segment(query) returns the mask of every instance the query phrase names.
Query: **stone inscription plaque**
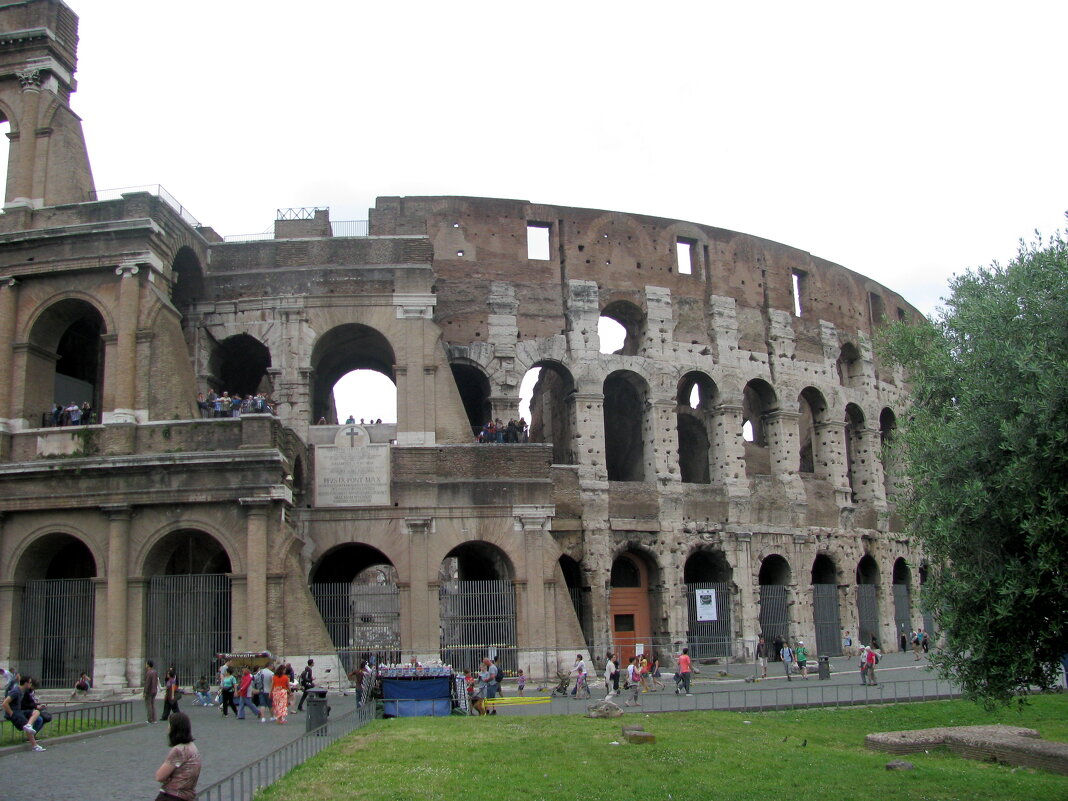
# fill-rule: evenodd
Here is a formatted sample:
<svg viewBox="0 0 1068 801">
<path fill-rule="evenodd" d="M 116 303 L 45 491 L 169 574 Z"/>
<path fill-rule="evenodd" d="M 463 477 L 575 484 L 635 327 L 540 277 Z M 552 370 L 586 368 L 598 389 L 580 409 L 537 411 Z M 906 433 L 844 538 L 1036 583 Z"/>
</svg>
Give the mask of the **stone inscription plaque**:
<svg viewBox="0 0 1068 801">
<path fill-rule="evenodd" d="M 316 446 L 315 451 L 315 507 L 328 507 L 390 506 L 390 445 L 371 445 L 365 429 L 358 426 L 343 426 L 338 432 L 334 446 Z"/>
</svg>

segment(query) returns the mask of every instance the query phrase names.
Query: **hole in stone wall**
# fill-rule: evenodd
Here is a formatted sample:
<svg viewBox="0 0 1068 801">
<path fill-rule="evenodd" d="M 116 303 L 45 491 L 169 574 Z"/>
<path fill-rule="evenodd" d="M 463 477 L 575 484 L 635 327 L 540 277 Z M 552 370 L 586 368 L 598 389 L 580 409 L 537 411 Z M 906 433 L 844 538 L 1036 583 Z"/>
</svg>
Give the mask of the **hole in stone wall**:
<svg viewBox="0 0 1068 801">
<path fill-rule="evenodd" d="M 550 260 L 550 225 L 545 223 L 527 222 L 527 241 L 528 259 L 537 260 Z"/>
<path fill-rule="evenodd" d="M 693 242 L 680 238 L 676 240 L 676 257 L 679 274 L 689 275 L 693 273 L 693 253 L 692 248 Z"/>
</svg>

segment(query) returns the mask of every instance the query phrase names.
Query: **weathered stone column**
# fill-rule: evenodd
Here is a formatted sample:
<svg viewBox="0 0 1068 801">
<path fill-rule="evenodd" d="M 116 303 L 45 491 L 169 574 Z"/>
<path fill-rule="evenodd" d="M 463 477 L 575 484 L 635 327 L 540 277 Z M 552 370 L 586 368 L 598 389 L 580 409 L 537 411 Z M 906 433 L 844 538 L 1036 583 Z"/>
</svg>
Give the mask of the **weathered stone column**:
<svg viewBox="0 0 1068 801">
<path fill-rule="evenodd" d="M 434 519 L 429 517 L 404 518 L 403 523 L 408 540 L 410 577 L 407 598 L 402 597 L 402 620 L 406 622 L 410 640 L 401 644 L 421 659 L 440 659 L 440 633 L 438 629 L 440 617 L 438 596 L 439 586 L 436 570 L 432 575 L 428 561 L 430 548 L 429 539 L 434 529 Z"/>
<path fill-rule="evenodd" d="M 735 626 L 745 643 L 745 647 L 756 646 L 759 628 L 759 590 L 758 583 L 755 579 L 760 566 L 752 564 L 751 545 L 752 534 L 748 533 L 733 534 L 734 548 L 734 556 L 732 560 L 733 576 L 738 589 L 737 620 Z"/>
<path fill-rule="evenodd" d="M 129 606 L 128 574 L 129 546 L 132 511 L 129 505 L 115 504 L 100 507 L 108 519 L 108 550 L 106 600 L 107 611 L 106 620 L 106 647 L 102 657 L 96 658 L 97 665 L 103 667 L 103 675 L 97 674 L 97 685 L 102 687 L 125 688 L 128 674 L 136 671 L 137 664 L 127 664 L 127 649 Z"/>
<path fill-rule="evenodd" d="M 710 411 L 710 483 L 725 489 L 729 504 L 728 519 L 732 522 L 745 522 L 749 521 L 750 500 L 749 483 L 745 470 L 745 455 L 742 434 L 742 406 L 737 404 L 723 403 Z"/>
<path fill-rule="evenodd" d="M 591 481 L 607 481 L 607 470 L 605 461 L 604 408 L 604 396 L 600 393 L 574 393 L 570 399 L 575 410 L 574 419 L 575 426 L 574 449 L 576 453 L 580 479 Z"/>
<path fill-rule="evenodd" d="M 37 208 L 42 205 L 43 198 L 34 198 L 34 178 L 37 144 L 37 133 L 42 78 L 40 69 L 29 67 L 14 73 L 19 80 L 22 98 L 22 112 L 19 116 L 19 129 L 12 142 L 17 145 L 11 149 L 10 157 L 12 162 L 9 168 L 9 175 L 13 177 L 9 184 L 5 207 L 22 206 Z"/>
<path fill-rule="evenodd" d="M 834 490 L 837 504 L 840 508 L 852 505 L 851 493 L 847 471 L 845 432 L 846 423 L 838 421 L 825 421 L 814 426 L 814 440 L 816 444 L 814 456 L 814 467 L 818 476 L 828 481 Z"/>
<path fill-rule="evenodd" d="M 0 435 L 11 430 L 13 369 L 12 346 L 14 342 L 18 287 L 18 281 L 10 276 L 0 276 Z M 0 460 L 6 459 L 6 450 L 0 442 Z"/>
<path fill-rule="evenodd" d="M 523 539 L 525 574 L 525 588 L 523 610 L 523 632 L 519 644 L 519 664 L 529 671 L 531 666 L 543 664 L 541 656 L 550 639 L 546 631 L 546 601 L 547 591 L 544 564 L 544 548 L 554 510 L 552 506 L 518 505 L 513 507 L 514 530 L 522 533 Z"/>
<path fill-rule="evenodd" d="M 109 423 L 136 423 L 135 398 L 137 365 L 136 360 L 136 335 L 138 323 L 140 295 L 139 266 L 133 262 L 125 262 L 114 270 L 120 278 L 117 323 L 117 336 L 114 365 L 106 364 L 106 370 L 113 388 L 114 407 L 103 412 L 103 421 Z"/>
<path fill-rule="evenodd" d="M 651 446 L 652 460 L 656 478 L 662 482 L 681 482 L 681 477 L 678 453 L 678 441 L 676 413 L 677 405 L 675 399 L 656 400 L 650 404 L 651 442 L 647 442 L 647 447 Z"/>
<path fill-rule="evenodd" d="M 268 534 L 267 517 L 271 504 L 270 499 L 263 497 L 240 498 L 241 504 L 246 510 L 246 607 L 244 650 L 253 651 L 268 649 L 267 632 L 268 603 L 267 584 Z M 239 625 L 232 628 L 239 630 L 243 627 Z"/>
<path fill-rule="evenodd" d="M 878 430 L 866 427 L 857 432 L 859 465 L 861 481 L 860 486 L 855 488 L 859 502 L 871 503 L 878 511 L 885 511 L 887 507 L 882 462 L 880 457 L 881 439 Z"/>
</svg>

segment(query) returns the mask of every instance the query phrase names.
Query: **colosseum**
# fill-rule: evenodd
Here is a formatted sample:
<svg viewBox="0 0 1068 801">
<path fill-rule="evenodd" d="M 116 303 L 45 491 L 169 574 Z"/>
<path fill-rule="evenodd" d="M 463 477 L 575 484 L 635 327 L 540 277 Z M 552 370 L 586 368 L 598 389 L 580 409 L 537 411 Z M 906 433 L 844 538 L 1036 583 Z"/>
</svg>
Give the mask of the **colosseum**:
<svg viewBox="0 0 1068 801">
<path fill-rule="evenodd" d="M 216 653 L 269 650 L 295 661 L 312 656 L 339 677 L 364 652 L 388 661 L 442 659 L 460 667 L 494 652 L 505 668 L 547 677 L 577 654 L 657 652 L 667 665 L 683 645 L 702 660 L 751 662 L 757 637 L 803 639 L 825 656 L 874 637 L 889 651 L 925 617 L 918 603 L 924 560 L 894 515 L 894 470 L 884 454 L 909 391 L 900 372 L 880 363 L 872 351 L 873 332 L 888 319 L 920 319 L 902 296 L 862 275 L 783 244 L 711 226 L 628 213 L 473 197 L 379 197 L 364 223 L 331 221 L 327 209 L 284 210 L 264 239 L 228 242 L 160 189 L 97 192 L 78 116 L 72 111 L 78 19 L 60 0 L 0 2 L 0 112 L 9 127 L 10 151 L 0 253 L 0 662 L 43 677 L 44 686 L 69 687 L 84 669 L 103 687 L 137 687 L 145 658 L 176 665 L 184 677 L 212 672 Z M 333 386 L 351 370 L 376 370 L 396 385 L 397 422 L 350 424 L 337 420 Z M 475 438 L 487 421 L 520 417 L 520 385 L 531 370 L 537 373 L 527 432 L 516 441 L 481 443 Z M 197 396 L 222 393 L 260 399 L 223 415 L 199 405 Z M 623 345 L 607 353 L 599 332 L 605 318 L 622 326 Z"/>
</svg>

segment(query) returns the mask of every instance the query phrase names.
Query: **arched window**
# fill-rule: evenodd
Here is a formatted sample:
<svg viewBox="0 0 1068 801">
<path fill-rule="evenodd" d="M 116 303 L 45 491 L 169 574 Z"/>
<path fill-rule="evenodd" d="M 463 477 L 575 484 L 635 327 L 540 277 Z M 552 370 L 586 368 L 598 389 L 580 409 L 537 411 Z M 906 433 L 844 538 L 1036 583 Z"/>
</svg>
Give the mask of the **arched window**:
<svg viewBox="0 0 1068 801">
<path fill-rule="evenodd" d="M 743 423 L 742 434 L 745 444 L 746 475 L 750 477 L 757 475 L 767 475 L 771 473 L 771 465 L 766 426 L 766 419 L 769 413 L 777 409 L 778 404 L 775 392 L 768 383 L 760 379 L 755 379 L 748 382 L 743 391 L 743 408 L 742 413 Z"/>
<path fill-rule="evenodd" d="M 599 334 L 602 338 L 600 352 L 605 353 L 618 353 L 624 355 L 638 355 L 645 330 L 645 313 L 636 305 L 627 301 L 616 301 L 607 305 L 601 312 L 600 320 L 604 322 L 604 335 L 599 323 Z M 620 332 L 623 336 L 623 344 L 618 344 Z"/>
<path fill-rule="evenodd" d="M 558 464 L 575 464 L 577 460 L 573 447 L 574 415 L 573 395 L 575 391 L 574 381 L 569 369 L 555 361 L 543 361 L 535 364 L 525 375 L 520 387 L 520 413 L 528 424 L 527 431 L 528 441 L 534 443 L 553 443 L 553 463 Z"/>
<path fill-rule="evenodd" d="M 617 371 L 608 376 L 604 383 L 604 423 L 606 467 L 609 481 L 643 481 L 645 476 L 645 440 L 647 384 L 639 375 L 629 371 Z"/>
<path fill-rule="evenodd" d="M 866 555 L 859 561 L 856 572 L 857 594 L 859 629 L 859 645 L 881 644 L 879 638 L 878 591 L 879 577 L 879 570 L 876 561 L 870 555 Z"/>
<path fill-rule="evenodd" d="M 344 422 L 348 414 L 338 419 L 335 387 L 341 378 L 354 371 L 369 370 L 379 373 L 393 384 L 393 390 L 382 397 L 369 395 L 355 402 L 363 411 L 352 415 L 357 419 L 366 415 L 374 419 L 381 417 L 385 423 L 390 408 L 396 410 L 395 355 L 391 343 L 377 330 L 361 324 L 349 323 L 332 328 L 319 338 L 312 351 L 311 365 L 314 376 L 311 401 L 311 423 L 324 418 L 328 421 Z"/>
<path fill-rule="evenodd" d="M 718 391 L 714 382 L 705 373 L 691 372 L 685 375 L 678 385 L 677 406 L 678 457 L 681 481 L 685 483 L 706 484 L 711 483 L 710 458 L 709 412 L 718 400 Z"/>
<path fill-rule="evenodd" d="M 851 503 L 857 503 L 860 494 L 866 482 L 867 466 L 863 453 L 863 446 L 862 433 L 866 424 L 862 410 L 854 404 L 848 404 L 846 408 L 845 421 L 846 470 L 851 494 Z"/>
<path fill-rule="evenodd" d="M 490 387 L 488 378 L 482 370 L 474 365 L 462 363 L 452 363 L 451 368 L 473 435 L 477 435 L 484 425 L 492 419 L 492 408 L 490 398 Z"/>
<path fill-rule="evenodd" d="M 771 554 L 763 559 L 758 576 L 760 588 L 759 613 L 760 632 L 772 649 L 776 639 L 787 641 L 790 637 L 790 622 L 789 617 L 788 586 L 791 582 L 791 569 L 786 559 L 779 554 Z"/>
<path fill-rule="evenodd" d="M 91 408 L 90 422 L 102 421 L 102 409 L 105 347 L 103 337 L 107 333 L 102 315 L 93 305 L 84 300 L 71 298 L 59 301 L 46 309 L 34 323 L 30 333 L 30 342 L 37 347 L 27 351 L 24 405 L 25 415 L 32 424 L 50 425 L 56 421 L 52 413 L 56 405 L 67 408 L 72 402 L 79 406 L 88 402 Z"/>
<path fill-rule="evenodd" d="M 821 443 L 818 434 L 818 427 L 825 422 L 827 406 L 822 394 L 813 387 L 807 387 L 801 393 L 798 400 L 800 417 L 798 422 L 799 434 L 799 471 L 805 473 L 814 473 L 822 478 L 827 476 L 827 456 L 821 452 Z"/>
</svg>

